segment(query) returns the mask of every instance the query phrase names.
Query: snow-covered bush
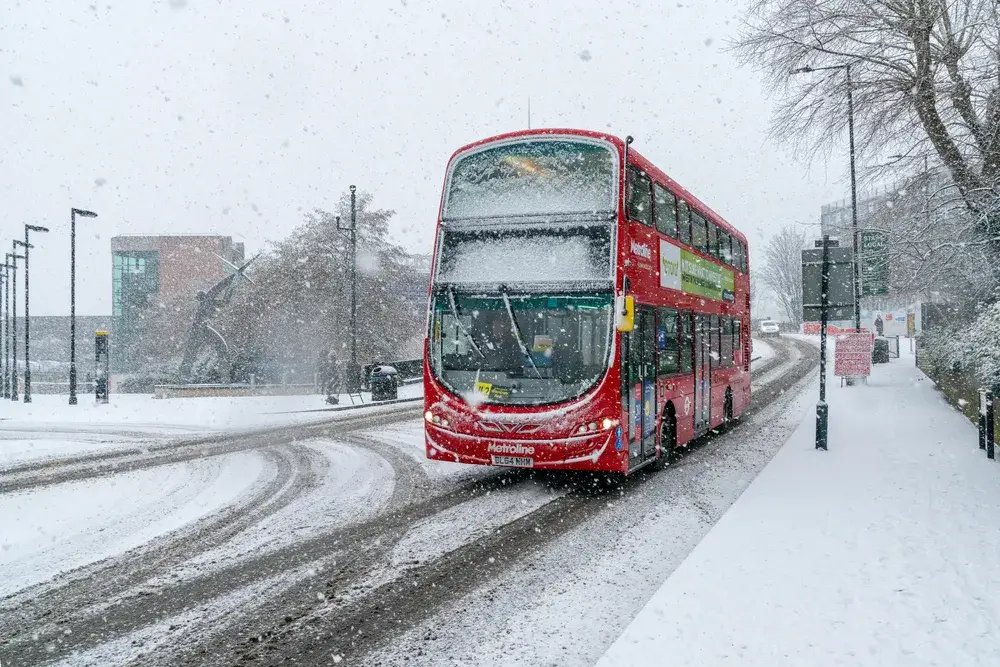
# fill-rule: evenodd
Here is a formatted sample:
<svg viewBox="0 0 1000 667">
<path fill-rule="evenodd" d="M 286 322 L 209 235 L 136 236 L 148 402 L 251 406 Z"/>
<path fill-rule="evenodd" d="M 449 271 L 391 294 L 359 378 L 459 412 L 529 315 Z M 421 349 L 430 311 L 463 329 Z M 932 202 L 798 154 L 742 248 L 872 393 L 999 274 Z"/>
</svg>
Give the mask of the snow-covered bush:
<svg viewBox="0 0 1000 667">
<path fill-rule="evenodd" d="M 982 311 L 977 318 L 964 325 L 958 324 L 926 330 L 920 334 L 920 349 L 921 365 L 936 375 L 944 373 L 962 373 L 977 384 L 984 387 L 1000 387 L 1000 303 L 996 303 Z"/>
<path fill-rule="evenodd" d="M 980 315 L 959 337 L 961 352 L 980 384 L 985 387 L 1000 387 L 1000 303 L 996 303 L 983 311 Z"/>
</svg>

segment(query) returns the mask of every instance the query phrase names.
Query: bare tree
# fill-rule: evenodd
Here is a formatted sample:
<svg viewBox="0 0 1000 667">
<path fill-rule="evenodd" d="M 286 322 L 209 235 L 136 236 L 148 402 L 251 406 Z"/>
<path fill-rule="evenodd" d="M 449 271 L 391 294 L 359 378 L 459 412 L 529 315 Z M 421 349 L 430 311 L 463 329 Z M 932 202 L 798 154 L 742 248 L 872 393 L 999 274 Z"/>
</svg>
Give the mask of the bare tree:
<svg viewBox="0 0 1000 667">
<path fill-rule="evenodd" d="M 976 238 L 964 241 L 984 244 L 994 257 L 1000 256 L 1000 8 L 995 0 L 755 0 L 735 48 L 747 64 L 763 67 L 772 90 L 784 94 L 774 119 L 774 135 L 794 139 L 800 147 L 815 151 L 829 146 L 847 125 L 846 101 L 849 84 L 853 92 L 859 146 L 898 146 L 905 151 L 932 150 L 952 175 L 956 196 L 972 214 L 967 220 Z M 850 64 L 852 81 L 836 69 L 790 78 L 791 71 L 800 68 L 836 67 Z"/>
<path fill-rule="evenodd" d="M 762 284 L 774 297 L 783 310 L 788 321 L 798 326 L 802 320 L 802 283 L 801 252 L 807 240 L 805 231 L 792 226 L 785 226 L 776 234 L 770 238 L 764 248 L 764 262 L 759 274 Z"/>
</svg>

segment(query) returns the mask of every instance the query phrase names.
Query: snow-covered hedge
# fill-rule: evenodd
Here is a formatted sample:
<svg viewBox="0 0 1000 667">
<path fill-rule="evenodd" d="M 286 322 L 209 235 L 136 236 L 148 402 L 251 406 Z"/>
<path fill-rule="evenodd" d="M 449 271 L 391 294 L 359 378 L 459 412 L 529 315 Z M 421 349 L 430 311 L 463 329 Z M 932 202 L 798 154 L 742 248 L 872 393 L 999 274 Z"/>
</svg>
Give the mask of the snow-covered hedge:
<svg viewBox="0 0 1000 667">
<path fill-rule="evenodd" d="M 989 387 L 1000 387 L 1000 303 L 996 303 L 984 310 L 971 324 L 937 328 L 923 332 L 921 336 L 920 353 L 925 361 L 929 361 L 938 372 L 965 372 L 982 386 Z"/>
</svg>

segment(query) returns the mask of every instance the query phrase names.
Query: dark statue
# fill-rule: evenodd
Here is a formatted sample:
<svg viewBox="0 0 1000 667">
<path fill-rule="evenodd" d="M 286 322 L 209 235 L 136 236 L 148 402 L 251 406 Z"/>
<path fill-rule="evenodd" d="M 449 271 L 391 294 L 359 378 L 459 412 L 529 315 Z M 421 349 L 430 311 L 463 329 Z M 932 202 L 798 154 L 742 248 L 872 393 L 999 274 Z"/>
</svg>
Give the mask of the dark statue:
<svg viewBox="0 0 1000 667">
<path fill-rule="evenodd" d="M 229 346 L 221 334 L 209 324 L 210 319 L 231 301 L 235 288 L 237 277 L 253 283 L 245 274 L 245 270 L 259 255 L 237 266 L 220 257 L 235 270 L 207 291 L 199 291 L 196 296 L 198 304 L 193 320 L 178 373 L 179 380 L 183 383 L 221 383 L 230 381 L 231 365 Z"/>
</svg>

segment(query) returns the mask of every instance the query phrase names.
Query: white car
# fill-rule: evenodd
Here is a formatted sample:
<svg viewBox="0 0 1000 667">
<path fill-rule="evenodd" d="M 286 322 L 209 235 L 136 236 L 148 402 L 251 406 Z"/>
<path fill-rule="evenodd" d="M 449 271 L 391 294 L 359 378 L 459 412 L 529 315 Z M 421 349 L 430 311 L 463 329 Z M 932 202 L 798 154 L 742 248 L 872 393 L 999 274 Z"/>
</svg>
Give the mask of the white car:
<svg viewBox="0 0 1000 667">
<path fill-rule="evenodd" d="M 777 336 L 781 335 L 780 334 L 778 323 L 771 320 L 763 320 L 760 324 L 760 337 Z"/>
</svg>

